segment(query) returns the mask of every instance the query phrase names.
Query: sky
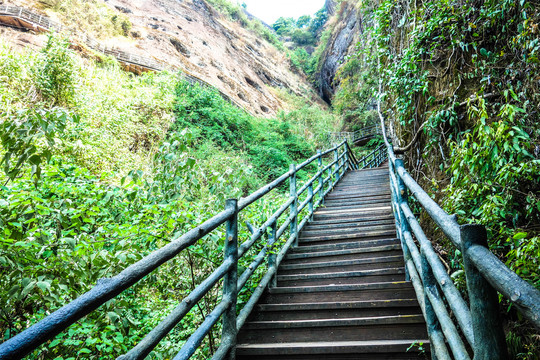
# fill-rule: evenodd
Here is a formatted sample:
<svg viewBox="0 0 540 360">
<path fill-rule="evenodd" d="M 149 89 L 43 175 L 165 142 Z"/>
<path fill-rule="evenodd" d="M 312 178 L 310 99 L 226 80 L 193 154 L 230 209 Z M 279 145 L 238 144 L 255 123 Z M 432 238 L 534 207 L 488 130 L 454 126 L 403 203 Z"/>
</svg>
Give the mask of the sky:
<svg viewBox="0 0 540 360">
<path fill-rule="evenodd" d="M 312 15 L 323 7 L 325 3 L 325 0 L 238 0 L 239 4 L 245 2 L 247 6 L 247 11 L 259 18 L 271 26 L 279 17 L 290 17 L 297 18 L 303 15 Z"/>
</svg>

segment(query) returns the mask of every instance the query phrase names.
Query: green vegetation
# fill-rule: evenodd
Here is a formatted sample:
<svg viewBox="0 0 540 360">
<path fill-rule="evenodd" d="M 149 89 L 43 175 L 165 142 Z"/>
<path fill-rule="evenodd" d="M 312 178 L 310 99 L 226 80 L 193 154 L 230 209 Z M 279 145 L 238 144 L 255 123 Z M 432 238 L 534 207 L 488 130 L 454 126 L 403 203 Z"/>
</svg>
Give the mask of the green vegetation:
<svg viewBox="0 0 540 360">
<path fill-rule="evenodd" d="M 325 7 L 316 13 L 313 18 L 309 15 L 305 15 L 300 17 L 296 20 L 292 18 L 280 18 L 272 25 L 277 34 L 285 41 L 289 43 L 289 50 L 287 54 L 291 62 L 292 68 L 305 73 L 309 78 L 314 75 L 318 67 L 318 62 L 326 44 L 326 37 L 321 35 L 323 28 L 327 21 L 328 17 Z M 313 47 L 318 47 L 314 51 Z"/>
<path fill-rule="evenodd" d="M 244 27 L 253 31 L 280 50 L 284 50 L 283 45 L 277 36 L 266 26 L 257 19 L 250 19 L 246 13 L 245 8 L 246 8 L 245 4 L 240 5 L 231 3 L 229 0 L 205 0 L 213 6 L 220 12 L 226 16 L 231 20 L 239 23 Z"/>
<path fill-rule="evenodd" d="M 165 72 L 133 76 L 126 73 L 113 61 L 95 63 L 76 56 L 65 40 L 51 35 L 41 53 L 18 53 L 0 44 L 0 133 L 3 174 L 0 189 L 0 303 L 0 330 L 4 339 L 9 338 L 94 286 L 98 279 L 111 276 L 222 210 L 226 199 L 244 196 L 287 170 L 290 163 L 302 161 L 324 144 L 316 134 L 328 132 L 337 120 L 295 98 L 293 102 L 294 112 L 280 113 L 277 119 L 254 118 L 225 101 L 216 90 L 191 86 L 178 75 Z M 222 261 L 222 228 L 74 326 L 29 357 L 33 359 L 64 359 L 82 357 L 90 359 L 114 358 L 133 346 L 188 293 Z M 218 285 L 185 319 L 150 357 L 154 359 L 171 358 L 219 299 L 221 289 Z M 243 213 L 241 220 L 257 224 L 283 201 L 284 195 L 278 191 Z M 218 327 L 206 340 L 198 355 L 201 360 L 214 350 L 219 333 Z M 244 302 L 249 294 L 249 288 L 239 299 Z M 249 236 L 243 227 L 241 238 Z M 252 261 L 251 252 L 244 261 Z"/>
<path fill-rule="evenodd" d="M 536 286 L 540 287 L 539 258 L 540 191 L 539 160 L 540 126 L 537 120 L 540 101 L 538 88 L 540 43 L 538 39 L 538 24 L 540 20 L 535 1 L 426 1 L 422 2 L 385 0 L 381 2 L 362 2 L 366 26 L 358 51 L 341 68 L 339 76 L 341 84 L 334 101 L 334 108 L 344 112 L 346 123 L 360 124 L 370 117 L 370 109 L 379 95 L 385 115 L 394 131 L 394 142 L 402 146 L 407 145 L 419 131 L 419 139 L 407 154 L 408 167 L 425 189 L 431 190 L 433 197 L 441 201 L 448 212 L 458 214 L 462 223 L 479 222 L 488 228 L 490 246 L 509 267 Z M 540 345 L 532 329 L 520 323 L 514 308 L 508 314 L 511 331 L 508 335 L 513 359 L 538 359 Z M 460 254 L 446 248 L 458 284 L 462 284 Z M 436 229 L 430 234 L 444 246 L 446 241 Z M 382 91 L 378 94 L 379 83 Z"/>
<path fill-rule="evenodd" d="M 91 35 L 100 39 L 116 36 L 128 36 L 133 24 L 126 15 L 112 9 L 103 2 L 96 0 L 41 0 L 40 4 L 47 8 L 53 10 L 60 18 L 62 24 L 73 24 L 78 31 Z"/>
<path fill-rule="evenodd" d="M 316 45 L 316 40 L 327 20 L 328 16 L 325 7 L 316 13 L 313 18 L 309 15 L 302 16 L 297 19 L 280 17 L 272 26 L 278 35 L 285 37 L 289 36 L 293 42 L 294 42 L 298 45 Z"/>
</svg>

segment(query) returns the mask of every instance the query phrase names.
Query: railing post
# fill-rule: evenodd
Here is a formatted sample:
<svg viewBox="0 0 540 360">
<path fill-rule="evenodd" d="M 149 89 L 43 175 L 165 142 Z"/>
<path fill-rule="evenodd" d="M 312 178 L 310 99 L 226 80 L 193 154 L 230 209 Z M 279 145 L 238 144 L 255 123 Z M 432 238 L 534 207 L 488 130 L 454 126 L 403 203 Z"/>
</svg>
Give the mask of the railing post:
<svg viewBox="0 0 540 360">
<path fill-rule="evenodd" d="M 335 176 L 335 180 L 333 183 L 334 187 L 336 185 L 339 180 L 339 163 L 338 159 L 339 159 L 338 149 L 336 148 L 334 151 L 334 163 L 335 161 L 334 167 L 334 171 L 336 172 Z"/>
<path fill-rule="evenodd" d="M 298 216 L 297 218 L 298 199 L 296 185 L 296 167 L 295 163 L 290 165 L 290 170 L 292 173 L 289 179 L 290 183 L 290 196 L 294 198 L 294 199 L 290 207 L 290 213 L 293 218 L 290 225 L 290 233 L 294 238 L 293 246 L 298 246 L 298 235 L 297 226 Z"/>
<path fill-rule="evenodd" d="M 309 217 L 309 221 L 312 221 L 313 219 L 314 202 L 313 183 L 311 183 L 308 187 L 308 196 L 310 200 L 309 199 L 308 205 Z"/>
<path fill-rule="evenodd" d="M 321 205 L 325 204 L 324 203 L 324 196 L 323 198 L 324 192 L 324 178 L 323 180 L 324 175 L 322 171 L 323 167 L 322 159 L 321 150 L 317 150 L 318 158 L 319 180 L 318 178 L 320 187 L 319 194 L 321 201 Z"/>
<path fill-rule="evenodd" d="M 423 277 L 422 278 L 423 285 L 424 291 L 424 303 L 425 307 L 426 323 L 428 331 L 428 335 L 431 336 L 431 334 L 438 332 L 439 334 L 441 331 L 441 327 L 436 315 L 435 311 L 430 301 L 428 296 L 428 292 L 430 292 L 437 297 L 441 297 L 438 293 L 435 277 L 423 250 L 421 248 L 421 264 Z M 437 360 L 434 350 L 431 353 L 431 360 Z"/>
<path fill-rule="evenodd" d="M 238 208 L 236 199 L 230 199 L 226 201 L 225 209 L 234 209 L 234 214 L 226 223 L 225 254 L 225 259 L 229 258 L 233 260 L 234 264 L 231 269 L 224 277 L 223 294 L 223 298 L 230 298 L 231 304 L 224 314 L 223 317 L 222 342 L 231 344 L 230 351 L 228 357 L 230 360 L 234 360 L 236 356 L 235 348 L 237 339 L 236 316 L 237 294 L 237 275 L 238 253 Z"/>
<path fill-rule="evenodd" d="M 400 221 L 400 230 L 402 234 L 405 232 L 410 232 L 410 227 L 401 208 L 401 203 L 408 204 L 408 193 L 407 188 L 403 181 L 399 175 L 397 169 L 399 167 L 404 167 L 404 162 L 400 159 L 396 159 L 395 165 L 390 165 L 390 169 L 394 174 L 396 178 L 397 182 L 398 189 L 396 189 L 397 194 L 398 206 L 398 210 Z M 406 266 L 405 268 L 405 273 L 406 281 L 410 281 L 410 275 Z M 406 243 L 404 239 L 400 239 L 402 242 L 402 247 L 406 247 Z"/>
<path fill-rule="evenodd" d="M 277 223 L 274 221 L 270 227 L 270 233 L 268 241 L 268 250 L 269 254 L 268 259 L 268 267 L 269 271 L 277 267 L 277 255 L 275 250 L 273 247 L 276 241 Z M 272 278 L 269 284 L 269 287 L 273 288 L 277 286 L 277 272 Z"/>
<path fill-rule="evenodd" d="M 473 246 L 477 246 L 488 247 L 486 230 L 484 226 L 473 224 L 460 226 L 461 245 L 467 282 L 474 337 L 474 360 L 499 360 L 508 359 L 505 337 L 500 318 L 498 296 L 496 291 L 484 278 L 468 257 L 468 249 Z"/>
<path fill-rule="evenodd" d="M 344 148 L 344 158 L 343 162 L 345 164 L 343 172 L 344 170 L 344 174 L 350 166 L 350 164 L 348 154 L 347 147 L 347 143 L 345 143 Z"/>
</svg>

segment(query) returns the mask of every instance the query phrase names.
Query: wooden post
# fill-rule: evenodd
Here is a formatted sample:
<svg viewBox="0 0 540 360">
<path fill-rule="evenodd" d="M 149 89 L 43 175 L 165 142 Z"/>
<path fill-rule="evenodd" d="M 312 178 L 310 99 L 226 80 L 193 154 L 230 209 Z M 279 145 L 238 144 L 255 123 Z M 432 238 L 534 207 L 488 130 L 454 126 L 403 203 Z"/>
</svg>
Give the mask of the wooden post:
<svg viewBox="0 0 540 360">
<path fill-rule="evenodd" d="M 273 247 L 276 241 L 277 225 L 275 220 L 270 227 L 270 233 L 268 241 L 268 254 L 269 252 L 268 261 L 268 267 L 269 271 L 277 266 L 277 255 L 275 250 Z M 272 278 L 268 286 L 271 288 L 277 287 L 277 272 Z"/>
<path fill-rule="evenodd" d="M 237 339 L 236 316 L 237 296 L 238 292 L 237 287 L 238 242 L 238 208 L 236 199 L 230 199 L 226 201 L 225 209 L 234 209 L 234 214 L 226 223 L 225 254 L 225 259 L 229 258 L 233 260 L 234 265 L 224 277 L 223 290 L 223 298 L 230 298 L 231 304 L 224 314 L 223 319 L 222 342 L 231 343 L 231 349 L 228 356 L 229 360 L 234 360 L 236 356 L 235 348 Z"/>
<path fill-rule="evenodd" d="M 319 194 L 321 201 L 321 205 L 324 205 L 324 196 L 323 198 L 324 192 L 324 182 L 323 175 L 324 175 L 322 171 L 323 167 L 322 159 L 321 150 L 317 150 L 318 158 L 318 168 L 320 173 L 319 176 L 319 183 L 320 187 Z"/>
<path fill-rule="evenodd" d="M 427 294 L 428 292 L 437 293 L 436 281 L 431 268 L 425 255 L 423 250 L 421 248 L 421 263 L 423 278 L 422 277 L 424 292 L 424 303 L 425 307 L 426 323 L 429 337 L 432 333 L 441 332 L 441 327 L 435 312 Z M 431 360 L 437 360 L 436 356 L 435 351 L 431 351 Z M 437 294 L 436 296 L 441 296 Z"/>
<path fill-rule="evenodd" d="M 350 166 L 350 164 L 348 156 L 347 148 L 347 144 L 345 144 L 344 151 L 345 152 L 344 159 L 344 164 L 345 164 L 343 172 L 345 173 L 348 169 Z"/>
<path fill-rule="evenodd" d="M 335 186 L 339 180 L 339 164 L 338 157 L 339 159 L 338 149 L 335 149 L 334 152 L 334 163 L 335 161 L 334 168 L 335 173 L 336 171 L 335 177 L 335 181 L 333 182 L 333 186 Z"/>
<path fill-rule="evenodd" d="M 403 203 L 408 204 L 408 193 L 407 188 L 397 172 L 397 167 L 404 167 L 404 162 L 400 159 L 396 159 L 395 166 L 390 167 L 394 172 L 397 182 L 398 187 L 397 191 L 398 207 L 398 211 L 400 220 L 400 230 L 402 234 L 407 231 L 410 232 L 410 227 L 402 210 L 400 205 Z M 406 281 L 410 281 L 410 275 L 406 266 L 405 268 L 405 275 Z M 406 246 L 405 242 L 402 243 Z M 405 251 L 404 254 L 405 257 Z"/>
<path fill-rule="evenodd" d="M 314 197 L 313 188 L 313 184 L 311 183 L 308 187 L 308 195 L 309 199 L 310 199 L 308 204 L 309 216 L 309 221 L 312 221 L 313 219 L 314 205 L 314 200 L 313 202 Z"/>
<path fill-rule="evenodd" d="M 295 164 L 290 164 L 290 170 L 292 173 L 289 179 L 290 183 L 290 196 L 294 198 L 294 199 L 290 207 L 290 213 L 293 218 L 290 225 L 290 233 L 294 238 L 293 246 L 298 246 L 298 236 L 297 225 L 298 219 L 297 215 L 298 201 L 296 185 L 296 168 Z"/>
<path fill-rule="evenodd" d="M 486 230 L 484 226 L 473 224 L 460 226 L 461 245 L 467 282 L 474 337 L 474 360 L 503 360 L 508 359 L 505 337 L 500 317 L 498 295 L 496 291 L 484 278 L 469 259 L 467 254 L 470 247 L 477 246 L 488 247 Z"/>
</svg>

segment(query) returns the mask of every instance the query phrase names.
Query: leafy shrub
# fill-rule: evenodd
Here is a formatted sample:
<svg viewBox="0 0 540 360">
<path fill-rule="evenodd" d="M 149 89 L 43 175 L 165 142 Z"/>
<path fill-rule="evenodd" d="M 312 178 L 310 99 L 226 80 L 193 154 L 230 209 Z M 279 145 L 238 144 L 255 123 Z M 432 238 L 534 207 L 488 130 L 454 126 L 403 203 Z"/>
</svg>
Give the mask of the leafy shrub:
<svg viewBox="0 0 540 360">
<path fill-rule="evenodd" d="M 48 38 L 46 45 L 41 52 L 37 62 L 33 75 L 36 80 L 36 86 L 45 100 L 51 102 L 53 106 L 60 105 L 68 106 L 73 104 L 75 93 L 75 89 L 78 80 L 76 74 L 77 70 L 73 52 L 69 48 L 69 44 L 68 40 L 50 34 Z"/>
<path fill-rule="evenodd" d="M 314 45 L 315 43 L 315 38 L 312 33 L 308 31 L 300 29 L 295 29 L 291 34 L 291 38 L 296 44 L 301 45 Z"/>
<path fill-rule="evenodd" d="M 255 119 L 243 111 L 225 101 L 216 90 L 202 87 L 198 85 L 193 86 L 186 82 L 180 82 L 177 87 L 177 96 L 176 111 L 177 119 L 173 129 L 188 127 L 193 133 L 195 138 L 202 142 L 210 140 L 222 149 L 245 152 L 254 166 L 256 175 L 261 179 L 268 180 L 275 178 L 288 170 L 288 165 L 294 161 L 305 158 L 314 152 L 314 145 L 319 140 L 314 138 L 310 139 L 297 133 L 301 129 L 310 129 L 310 133 L 320 129 L 312 129 L 304 126 L 319 124 L 327 124 L 335 119 L 310 107 L 306 107 L 292 112 L 288 115 L 281 115 L 280 120 L 272 119 Z M 314 118 L 308 119 L 310 111 Z M 300 114 L 306 117 L 300 121 Z"/>
<path fill-rule="evenodd" d="M 313 59 L 307 52 L 304 48 L 298 48 L 288 54 L 288 58 L 289 57 L 294 68 L 303 71 L 307 75 L 311 75 L 315 72 Z"/>
<path fill-rule="evenodd" d="M 19 111 L 18 115 L 7 117 L 0 126 L 0 139 L 5 152 L 1 162 L 4 166 L 4 171 L 10 180 L 14 180 L 19 174 L 24 165 L 28 162 L 32 168 L 31 175 L 36 181 L 40 178 L 43 164 L 50 161 L 57 137 L 61 136 L 69 122 L 77 123 L 80 120 L 78 116 L 69 114 L 62 109 L 54 108 L 50 110 L 40 109 L 31 109 Z M 45 143 L 46 145 L 39 145 L 39 143 Z"/>
</svg>

